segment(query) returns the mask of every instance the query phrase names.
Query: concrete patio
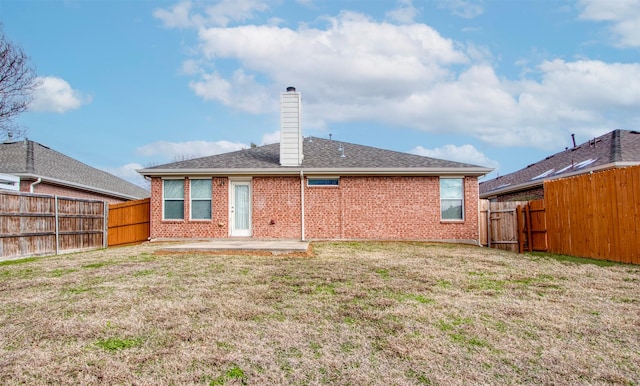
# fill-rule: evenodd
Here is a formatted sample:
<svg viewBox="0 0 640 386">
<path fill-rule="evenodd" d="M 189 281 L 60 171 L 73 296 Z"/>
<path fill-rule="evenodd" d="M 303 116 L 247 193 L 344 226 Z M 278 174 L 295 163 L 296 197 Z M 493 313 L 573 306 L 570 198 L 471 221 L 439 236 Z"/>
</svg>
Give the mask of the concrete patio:
<svg viewBox="0 0 640 386">
<path fill-rule="evenodd" d="M 191 241 L 183 243 L 167 245 L 157 250 L 157 253 L 216 253 L 220 254 L 225 253 L 241 253 L 280 255 L 288 255 L 292 254 L 299 255 L 305 255 L 310 253 L 309 246 L 309 242 L 296 240 L 268 240 L 246 239 L 217 239 L 213 240 Z"/>
</svg>

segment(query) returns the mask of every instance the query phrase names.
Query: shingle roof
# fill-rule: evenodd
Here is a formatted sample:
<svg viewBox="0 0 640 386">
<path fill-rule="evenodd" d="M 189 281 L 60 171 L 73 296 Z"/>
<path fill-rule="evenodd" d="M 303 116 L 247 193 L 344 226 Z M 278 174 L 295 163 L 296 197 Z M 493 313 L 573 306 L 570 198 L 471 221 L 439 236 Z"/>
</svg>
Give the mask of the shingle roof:
<svg viewBox="0 0 640 386">
<path fill-rule="evenodd" d="M 144 175 L 156 175 L 164 171 L 181 171 L 207 170 L 214 171 L 218 169 L 227 171 L 252 169 L 258 171 L 262 169 L 281 171 L 304 169 L 329 172 L 333 170 L 356 169 L 369 170 L 374 172 L 378 169 L 404 169 L 408 171 L 412 169 L 458 169 L 462 172 L 466 170 L 471 174 L 486 174 L 492 170 L 480 166 L 421 156 L 332 140 L 311 137 L 304 139 L 303 146 L 304 158 L 301 167 L 290 167 L 280 166 L 279 153 L 281 144 L 277 143 L 250 148 L 238 151 L 160 165 L 138 171 Z"/>
<path fill-rule="evenodd" d="M 633 164 L 640 163 L 640 131 L 615 130 L 604 135 L 593 139 L 573 148 L 569 148 L 515 172 L 489 180 L 480 183 L 480 196 L 484 197 L 527 189 L 537 186 L 542 185 L 545 180 L 554 179 L 584 173 L 602 168 L 612 167 L 613 163 Z"/>
<path fill-rule="evenodd" d="M 40 177 L 44 179 L 71 186 L 80 187 L 100 193 L 126 199 L 133 199 L 149 197 L 150 193 L 146 190 L 111 174 L 92 167 L 38 143 L 30 140 L 16 142 L 0 143 L 0 173 L 6 173 L 21 176 L 31 176 L 36 178 Z"/>
</svg>

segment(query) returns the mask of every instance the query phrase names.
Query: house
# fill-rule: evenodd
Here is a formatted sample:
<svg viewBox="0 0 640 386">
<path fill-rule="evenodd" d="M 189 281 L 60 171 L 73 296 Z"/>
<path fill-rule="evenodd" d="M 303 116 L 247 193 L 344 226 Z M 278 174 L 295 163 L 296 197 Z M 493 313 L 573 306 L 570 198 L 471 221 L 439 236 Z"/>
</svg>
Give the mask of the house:
<svg viewBox="0 0 640 386">
<path fill-rule="evenodd" d="M 478 177 L 490 172 L 488 168 L 314 137 L 303 138 L 301 128 L 301 94 L 289 87 L 281 96 L 281 139 L 278 143 L 142 169 L 138 172 L 151 179 L 151 239 L 214 238 L 248 237 L 266 239 L 363 239 L 451 241 L 478 244 Z"/>
<path fill-rule="evenodd" d="M 480 183 L 480 198 L 498 201 L 523 201 L 540 199 L 544 197 L 543 185 L 544 181 L 603 170 L 640 164 L 640 131 L 615 130 L 606 134 L 588 141 L 580 145 L 573 146 L 515 172 L 489 180 Z"/>
<path fill-rule="evenodd" d="M 89 166 L 32 140 L 25 139 L 20 141 L 0 143 L 0 171 L 5 177 L 0 179 L 0 188 L 4 187 L 13 190 L 25 192 L 56 195 L 75 198 L 94 199 L 106 201 L 110 203 L 116 203 L 149 197 L 149 191 L 108 173 Z"/>
</svg>

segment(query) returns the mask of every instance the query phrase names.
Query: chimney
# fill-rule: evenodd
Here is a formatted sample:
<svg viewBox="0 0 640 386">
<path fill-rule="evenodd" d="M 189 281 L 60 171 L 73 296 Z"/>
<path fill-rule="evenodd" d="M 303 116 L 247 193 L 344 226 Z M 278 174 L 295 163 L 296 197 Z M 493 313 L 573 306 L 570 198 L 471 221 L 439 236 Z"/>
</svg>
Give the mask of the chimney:
<svg viewBox="0 0 640 386">
<path fill-rule="evenodd" d="M 280 153 L 280 166 L 301 166 L 303 158 L 303 140 L 301 122 L 302 115 L 301 94 L 296 91 L 295 87 L 287 87 L 286 92 L 281 94 L 281 102 Z"/>
</svg>

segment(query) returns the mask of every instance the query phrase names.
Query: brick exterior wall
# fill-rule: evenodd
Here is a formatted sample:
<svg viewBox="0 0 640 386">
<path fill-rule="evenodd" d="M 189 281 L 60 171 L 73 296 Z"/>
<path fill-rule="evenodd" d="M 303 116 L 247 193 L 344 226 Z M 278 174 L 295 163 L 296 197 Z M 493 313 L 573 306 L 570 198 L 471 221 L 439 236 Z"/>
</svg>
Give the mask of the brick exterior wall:
<svg viewBox="0 0 640 386">
<path fill-rule="evenodd" d="M 472 242 L 478 240 L 478 183 L 476 177 L 466 177 L 464 182 L 465 198 L 463 221 L 440 221 L 439 178 L 435 177 L 341 177 L 339 186 L 320 186 L 308 187 L 305 180 L 305 239 L 374 239 L 397 240 L 440 240 Z M 301 235 L 301 224 L 300 177 L 253 177 L 252 182 L 252 237 L 268 239 L 272 238 L 299 239 Z M 189 221 L 189 183 L 185 178 L 185 221 L 162 221 L 162 179 L 152 178 L 151 224 L 151 239 L 182 238 L 229 238 L 228 210 L 229 182 L 227 178 L 214 178 L 212 185 L 212 220 Z"/>
<path fill-rule="evenodd" d="M 63 197 L 86 199 L 105 201 L 111 204 L 115 204 L 129 201 L 126 200 L 100 194 L 58 185 L 50 184 L 46 182 L 42 182 L 42 183 L 35 185 L 33 193 L 37 194 L 56 195 Z M 20 192 L 30 192 L 30 185 L 36 180 L 22 180 L 20 183 Z"/>
<path fill-rule="evenodd" d="M 518 201 L 529 201 L 536 200 L 544 198 L 544 190 L 543 185 L 539 187 L 530 189 L 522 191 L 501 195 L 497 197 L 497 202 Z"/>
<path fill-rule="evenodd" d="M 228 231 L 228 178 L 212 178 L 212 219 L 208 220 L 190 220 L 190 187 L 189 180 L 185 178 L 184 209 L 184 220 L 163 220 L 163 204 L 162 206 L 163 188 L 162 179 L 158 178 L 153 178 L 151 182 L 151 212 L 150 235 L 151 239 L 176 238 L 225 238 L 229 236 Z"/>
</svg>

